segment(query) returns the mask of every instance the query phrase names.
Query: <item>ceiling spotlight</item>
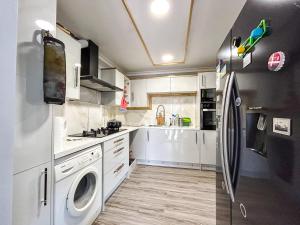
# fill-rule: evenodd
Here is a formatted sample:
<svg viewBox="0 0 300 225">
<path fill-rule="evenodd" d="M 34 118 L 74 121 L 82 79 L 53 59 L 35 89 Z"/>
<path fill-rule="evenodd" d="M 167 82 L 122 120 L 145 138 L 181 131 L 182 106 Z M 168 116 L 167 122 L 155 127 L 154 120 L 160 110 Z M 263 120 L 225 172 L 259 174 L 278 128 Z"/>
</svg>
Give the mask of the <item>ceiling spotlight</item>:
<svg viewBox="0 0 300 225">
<path fill-rule="evenodd" d="M 174 56 L 170 54 L 166 54 L 162 56 L 162 61 L 166 63 L 171 62 L 174 58 Z"/>
<path fill-rule="evenodd" d="M 53 31 L 55 29 L 53 25 L 49 22 L 44 20 L 36 20 L 35 23 L 39 28 L 45 30 L 49 31 Z"/>
<path fill-rule="evenodd" d="M 170 6 L 169 2 L 167 1 L 169 0 L 153 0 L 151 4 L 151 12 L 156 15 L 159 16 L 165 15 L 169 10 Z"/>
</svg>

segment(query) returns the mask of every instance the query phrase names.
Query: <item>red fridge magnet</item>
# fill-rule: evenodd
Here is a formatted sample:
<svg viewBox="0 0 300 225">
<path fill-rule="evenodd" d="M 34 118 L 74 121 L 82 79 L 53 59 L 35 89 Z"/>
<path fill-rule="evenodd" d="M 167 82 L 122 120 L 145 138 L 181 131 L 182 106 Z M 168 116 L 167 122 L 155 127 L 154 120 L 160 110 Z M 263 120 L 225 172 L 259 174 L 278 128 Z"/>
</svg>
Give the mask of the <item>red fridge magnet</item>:
<svg viewBox="0 0 300 225">
<path fill-rule="evenodd" d="M 284 52 L 280 51 L 274 53 L 269 57 L 268 64 L 268 68 L 271 72 L 272 71 L 276 72 L 282 69 L 285 63 L 285 56 Z"/>
</svg>

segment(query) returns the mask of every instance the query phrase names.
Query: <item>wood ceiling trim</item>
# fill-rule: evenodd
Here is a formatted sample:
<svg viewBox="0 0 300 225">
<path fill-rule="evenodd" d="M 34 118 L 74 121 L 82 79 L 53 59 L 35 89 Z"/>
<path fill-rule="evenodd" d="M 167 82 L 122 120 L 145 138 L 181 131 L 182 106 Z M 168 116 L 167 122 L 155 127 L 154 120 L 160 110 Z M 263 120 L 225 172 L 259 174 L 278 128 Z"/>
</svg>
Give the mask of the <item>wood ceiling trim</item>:
<svg viewBox="0 0 300 225">
<path fill-rule="evenodd" d="M 145 50 L 147 55 L 150 60 L 152 65 L 155 66 L 165 66 L 181 64 L 185 64 L 187 56 L 189 39 L 190 37 L 190 33 L 192 18 L 193 9 L 194 5 L 194 0 L 191 0 L 189 11 L 188 22 L 187 29 L 185 37 L 184 55 L 184 59 L 181 61 L 175 61 L 168 63 L 154 63 L 154 61 L 150 53 L 149 49 L 146 44 L 142 35 L 138 27 L 130 10 L 127 3 L 125 2 L 128 0 L 122 0 L 122 2 L 132 23 Z"/>
</svg>

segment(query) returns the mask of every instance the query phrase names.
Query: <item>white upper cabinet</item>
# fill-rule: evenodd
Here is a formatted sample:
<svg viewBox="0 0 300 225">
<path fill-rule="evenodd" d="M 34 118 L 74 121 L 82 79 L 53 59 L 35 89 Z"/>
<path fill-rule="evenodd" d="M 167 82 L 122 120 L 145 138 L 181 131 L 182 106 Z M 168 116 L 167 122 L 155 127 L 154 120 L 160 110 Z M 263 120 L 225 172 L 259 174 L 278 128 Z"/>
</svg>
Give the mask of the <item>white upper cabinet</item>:
<svg viewBox="0 0 300 225">
<path fill-rule="evenodd" d="M 198 74 L 199 82 L 200 89 L 211 88 L 216 88 L 216 73 L 214 72 L 206 72 L 204 73 L 200 73 Z"/>
<path fill-rule="evenodd" d="M 121 72 L 116 69 L 106 69 L 101 71 L 101 79 L 123 90 L 124 90 L 125 82 L 125 77 Z M 124 94 L 124 92 L 122 91 L 119 91 L 115 92 L 103 92 L 101 96 L 102 98 L 101 100 L 104 105 L 118 106 L 121 104 L 121 100 Z"/>
<path fill-rule="evenodd" d="M 156 78 L 146 79 L 147 83 L 147 92 L 150 93 L 161 93 L 170 92 L 171 90 L 170 85 L 170 77 L 160 77 Z"/>
<path fill-rule="evenodd" d="M 124 89 L 124 76 L 121 72 L 116 69 L 102 69 L 101 72 L 101 79 L 119 88 Z"/>
<path fill-rule="evenodd" d="M 65 44 L 66 64 L 66 98 L 71 99 L 80 99 L 80 83 L 81 51 L 81 44 L 76 40 L 58 28 L 56 30 L 56 38 L 60 40 Z"/>
<path fill-rule="evenodd" d="M 130 87 L 131 92 L 130 97 L 130 102 L 129 106 L 132 107 L 145 107 L 148 105 L 147 94 L 147 83 L 146 79 L 141 79 L 137 80 L 131 80 L 130 85 L 131 83 L 131 89 Z"/>
<path fill-rule="evenodd" d="M 198 81 L 197 76 L 173 76 L 175 77 L 171 77 L 171 92 L 192 92 L 197 91 L 198 83 Z"/>
</svg>

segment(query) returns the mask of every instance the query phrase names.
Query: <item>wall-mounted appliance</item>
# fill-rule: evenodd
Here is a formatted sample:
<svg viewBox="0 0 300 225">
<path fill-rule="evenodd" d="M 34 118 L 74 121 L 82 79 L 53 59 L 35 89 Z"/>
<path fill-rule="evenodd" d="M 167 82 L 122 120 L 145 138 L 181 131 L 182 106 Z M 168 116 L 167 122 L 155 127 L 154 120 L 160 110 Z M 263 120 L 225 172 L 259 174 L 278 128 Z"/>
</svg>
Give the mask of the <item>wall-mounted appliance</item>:
<svg viewBox="0 0 300 225">
<path fill-rule="evenodd" d="M 201 103 L 200 114 L 200 118 L 201 118 L 200 122 L 200 126 L 201 130 L 216 130 L 216 104 L 215 102 L 211 102 L 209 103 Z"/>
<path fill-rule="evenodd" d="M 94 90 L 102 92 L 108 92 L 123 91 L 123 89 L 121 89 L 113 84 L 103 80 L 98 76 L 99 52 L 98 46 L 93 42 L 90 40 L 81 40 L 81 43 L 85 43 L 86 46 L 81 49 L 81 76 L 80 78 L 81 82 L 81 86 Z"/>
</svg>

